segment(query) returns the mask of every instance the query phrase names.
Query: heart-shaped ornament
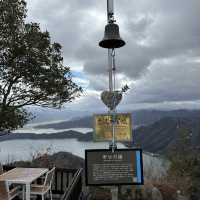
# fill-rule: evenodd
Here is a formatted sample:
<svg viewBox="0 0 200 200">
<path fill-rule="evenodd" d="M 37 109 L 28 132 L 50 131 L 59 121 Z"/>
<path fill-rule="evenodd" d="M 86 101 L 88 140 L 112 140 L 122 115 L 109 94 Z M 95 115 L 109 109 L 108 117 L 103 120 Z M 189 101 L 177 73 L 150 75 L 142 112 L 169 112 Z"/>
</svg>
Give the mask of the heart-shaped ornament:
<svg viewBox="0 0 200 200">
<path fill-rule="evenodd" d="M 116 107 L 120 102 L 122 99 L 122 93 L 118 91 L 112 91 L 114 92 L 107 91 L 103 91 L 101 94 L 101 99 L 104 104 L 109 108 L 112 110 L 116 108 Z"/>
</svg>

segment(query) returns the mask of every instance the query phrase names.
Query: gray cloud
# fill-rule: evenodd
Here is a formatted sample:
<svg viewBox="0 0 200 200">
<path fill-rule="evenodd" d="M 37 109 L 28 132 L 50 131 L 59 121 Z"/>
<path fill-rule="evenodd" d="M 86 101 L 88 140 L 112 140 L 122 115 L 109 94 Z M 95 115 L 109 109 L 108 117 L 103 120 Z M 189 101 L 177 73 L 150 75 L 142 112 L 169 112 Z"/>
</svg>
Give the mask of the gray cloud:
<svg viewBox="0 0 200 200">
<path fill-rule="evenodd" d="M 117 73 L 122 74 L 130 80 L 134 81 L 133 89 L 129 92 L 124 101 L 124 104 L 139 103 L 149 103 L 175 101 L 192 101 L 199 100 L 198 87 L 200 83 L 198 77 L 200 71 L 198 67 L 199 63 L 194 61 L 200 57 L 200 31 L 199 20 L 200 1 L 194 0 L 176 0 L 172 1 L 154 0 L 155 1 L 144 0 L 136 1 L 125 0 L 121 1 L 115 1 L 115 7 L 117 23 L 120 25 L 120 32 L 122 37 L 128 44 L 124 47 L 116 51 L 116 57 Z M 107 78 L 107 51 L 98 47 L 98 43 L 103 37 L 106 20 L 106 1 L 90 0 L 72 0 L 74 1 L 54 0 L 28 0 L 28 20 L 40 22 L 43 29 L 48 29 L 52 36 L 52 39 L 61 43 L 63 47 L 63 52 L 66 64 L 71 63 L 83 63 L 83 73 L 85 73 L 90 83 L 89 87 L 98 90 L 105 90 L 108 83 Z M 165 61 L 171 61 L 166 64 Z"/>
<path fill-rule="evenodd" d="M 149 72 L 141 79 L 135 87 L 134 86 L 127 97 L 126 102 L 127 104 L 132 103 L 140 103 L 138 102 L 147 103 L 158 102 L 160 103 L 172 101 L 192 101 L 199 100 L 200 98 L 199 88 L 200 82 L 199 76 L 200 72 L 200 62 L 193 62 L 185 60 L 182 56 L 178 58 L 172 60 L 158 61 L 151 65 Z"/>
</svg>

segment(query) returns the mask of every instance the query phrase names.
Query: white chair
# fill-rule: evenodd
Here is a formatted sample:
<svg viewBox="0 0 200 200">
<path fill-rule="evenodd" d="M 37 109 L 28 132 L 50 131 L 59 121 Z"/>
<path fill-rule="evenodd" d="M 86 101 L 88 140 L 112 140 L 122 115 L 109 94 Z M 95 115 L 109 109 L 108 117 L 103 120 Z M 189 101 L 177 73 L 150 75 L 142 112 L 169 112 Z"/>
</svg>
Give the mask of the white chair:
<svg viewBox="0 0 200 200">
<path fill-rule="evenodd" d="M 32 184 L 31 187 L 31 194 L 34 195 L 40 195 L 42 196 L 42 200 L 44 200 L 44 197 L 49 191 L 51 199 L 52 200 L 52 192 L 51 187 L 54 174 L 55 170 L 55 167 L 53 168 L 49 171 L 46 174 L 46 175 L 45 179 L 44 184 L 41 185 L 37 184 Z"/>
<path fill-rule="evenodd" d="M 11 189 L 9 189 L 8 183 L 5 181 L 0 181 L 0 200 L 11 200 L 15 197 L 20 193 L 19 187 L 15 187 Z"/>
</svg>

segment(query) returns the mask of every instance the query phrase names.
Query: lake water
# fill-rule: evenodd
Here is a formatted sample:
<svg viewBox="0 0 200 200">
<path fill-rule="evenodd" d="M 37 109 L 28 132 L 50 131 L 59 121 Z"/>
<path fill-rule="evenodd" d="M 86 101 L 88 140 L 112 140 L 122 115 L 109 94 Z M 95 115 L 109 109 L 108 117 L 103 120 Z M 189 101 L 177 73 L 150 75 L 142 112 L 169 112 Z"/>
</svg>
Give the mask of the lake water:
<svg viewBox="0 0 200 200">
<path fill-rule="evenodd" d="M 52 128 L 42 129 L 35 128 L 34 126 L 26 126 L 25 128 L 21 129 L 19 129 L 12 132 L 17 133 L 32 133 L 39 134 L 46 133 L 44 134 L 58 133 L 71 130 L 83 133 L 83 134 L 86 133 L 91 132 L 94 130 L 91 128 L 77 128 L 61 129 L 57 130 Z"/>
<path fill-rule="evenodd" d="M 0 142 L 0 163 L 8 163 L 19 160 L 29 160 L 35 155 L 39 153 L 44 153 L 48 151 L 51 154 L 61 151 L 71 152 L 73 154 L 84 158 L 85 149 L 104 149 L 109 147 L 109 142 L 94 143 L 96 142 L 83 142 L 76 139 L 59 139 L 37 140 L 33 140 L 27 139 L 25 140 L 11 140 Z M 160 158 L 154 157 L 147 153 L 144 153 L 143 156 L 144 173 L 146 177 L 147 176 L 159 177 L 163 176 L 166 172 L 168 165 L 166 161 Z M 68 130 L 74 130 L 84 133 L 91 131 L 93 129 L 83 128 L 65 129 L 61 130 L 49 129 L 36 129 L 32 126 L 26 126 L 23 130 L 18 130 L 15 132 L 26 133 L 34 133 L 38 134 L 43 133 L 49 133 L 49 134 L 57 132 L 62 132 Z M 118 143 L 118 148 L 126 148 L 122 143 Z"/>
<path fill-rule="evenodd" d="M 25 140 L 12 140 L 0 142 L 0 158 L 1 162 L 6 162 L 16 160 L 30 160 L 32 156 L 32 155 L 36 155 L 38 152 L 43 153 L 49 150 L 51 154 L 56 152 L 63 151 L 69 152 L 73 153 L 73 154 L 81 157 L 84 158 L 84 153 L 85 149 L 89 149 L 108 148 L 109 144 L 106 142 L 97 143 L 91 142 L 81 142 L 76 139 L 62 139 L 40 140 L 33 140 L 27 139 Z M 124 148 L 126 147 L 122 144 L 118 144 L 119 149 L 120 148 Z"/>
</svg>

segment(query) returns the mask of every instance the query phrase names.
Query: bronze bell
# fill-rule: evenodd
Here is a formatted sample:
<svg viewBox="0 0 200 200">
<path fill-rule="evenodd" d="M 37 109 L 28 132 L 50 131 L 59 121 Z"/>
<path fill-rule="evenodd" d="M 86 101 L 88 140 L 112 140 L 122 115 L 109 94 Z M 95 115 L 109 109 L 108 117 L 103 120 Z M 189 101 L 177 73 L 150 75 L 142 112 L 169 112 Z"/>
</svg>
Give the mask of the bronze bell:
<svg viewBox="0 0 200 200">
<path fill-rule="evenodd" d="M 125 41 L 120 37 L 119 31 L 119 27 L 118 25 L 113 23 L 110 23 L 106 25 L 105 28 L 104 36 L 103 40 L 99 42 L 99 46 L 103 47 L 104 48 L 112 49 L 115 48 L 119 48 L 125 45 Z"/>
</svg>

